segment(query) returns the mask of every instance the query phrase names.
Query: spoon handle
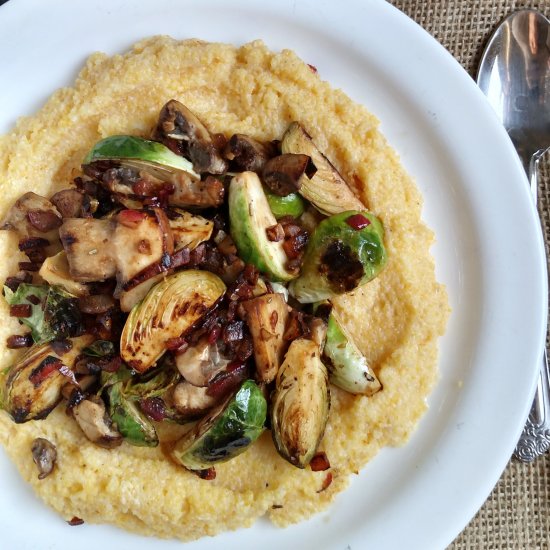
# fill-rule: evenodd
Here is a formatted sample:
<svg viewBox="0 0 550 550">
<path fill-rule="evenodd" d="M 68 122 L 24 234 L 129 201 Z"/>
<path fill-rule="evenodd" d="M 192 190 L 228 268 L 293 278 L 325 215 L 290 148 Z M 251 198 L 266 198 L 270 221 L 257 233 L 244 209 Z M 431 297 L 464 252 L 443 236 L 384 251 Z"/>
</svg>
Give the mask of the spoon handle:
<svg viewBox="0 0 550 550">
<path fill-rule="evenodd" d="M 546 350 L 544 350 L 534 401 L 523 431 L 514 452 L 516 458 L 524 462 L 530 462 L 547 452 L 550 447 L 550 376 Z M 524 161 L 529 180 L 534 202 L 537 203 L 538 185 L 538 164 L 541 154 L 534 154 Z"/>
</svg>

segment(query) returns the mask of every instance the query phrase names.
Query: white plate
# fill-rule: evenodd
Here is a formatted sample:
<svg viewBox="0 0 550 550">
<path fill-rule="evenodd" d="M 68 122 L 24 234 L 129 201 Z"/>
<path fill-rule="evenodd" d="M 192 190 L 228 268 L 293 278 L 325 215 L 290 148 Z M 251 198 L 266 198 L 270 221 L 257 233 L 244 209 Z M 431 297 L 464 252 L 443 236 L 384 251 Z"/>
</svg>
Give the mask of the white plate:
<svg viewBox="0 0 550 550">
<path fill-rule="evenodd" d="M 382 120 L 382 129 L 417 182 L 425 199 L 424 218 L 439 238 L 434 250 L 438 278 L 447 285 L 453 310 L 447 332 L 440 345 L 441 380 L 429 400 L 431 408 L 405 448 L 384 450 L 338 498 L 328 512 L 285 530 L 278 530 L 262 520 L 254 528 L 199 541 L 185 547 L 196 549 L 235 548 L 298 548 L 441 549 L 451 542 L 484 501 L 508 461 L 528 411 L 542 349 L 546 310 L 546 271 L 540 228 L 521 166 L 508 139 L 481 93 L 452 57 L 423 30 L 382 0 L 357 1 L 281 0 L 274 2 L 204 0 L 200 2 L 165 0 L 133 2 L 126 0 L 68 2 L 61 0 L 13 0 L 0 8 L 0 133 L 9 130 L 18 115 L 34 113 L 57 87 L 71 84 L 87 55 L 97 50 L 118 54 L 142 37 L 158 34 L 240 43 L 260 37 L 273 49 L 290 48 L 319 69 L 320 75 L 374 112 Z M 41 503 L 21 480 L 4 454 L 0 454 L 0 546 L 10 549 L 123 548 L 163 550 L 181 548 L 181 543 L 137 537 L 108 526 L 69 527 Z"/>
</svg>

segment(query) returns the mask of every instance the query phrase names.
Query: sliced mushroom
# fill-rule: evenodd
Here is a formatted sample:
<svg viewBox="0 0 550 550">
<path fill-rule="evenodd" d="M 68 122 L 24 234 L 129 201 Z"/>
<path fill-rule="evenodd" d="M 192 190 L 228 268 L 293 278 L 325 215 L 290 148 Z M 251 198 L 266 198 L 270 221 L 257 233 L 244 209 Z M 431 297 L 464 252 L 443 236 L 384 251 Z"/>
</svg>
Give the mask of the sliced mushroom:
<svg viewBox="0 0 550 550">
<path fill-rule="evenodd" d="M 172 396 L 172 401 L 174 406 L 184 417 L 189 419 L 199 417 L 204 413 L 211 409 L 218 401 L 215 396 L 208 395 L 208 387 L 200 387 L 193 385 L 188 382 L 180 382 L 174 389 Z"/>
<path fill-rule="evenodd" d="M 116 225 L 115 221 L 90 218 L 73 218 L 65 220 L 59 231 L 61 240 L 66 253 L 71 277 L 78 282 L 88 282 L 104 280 L 115 276 L 117 267 L 116 256 L 111 243 Z"/>
<path fill-rule="evenodd" d="M 300 190 L 302 177 L 305 172 L 310 160 L 309 156 L 302 154 L 296 154 L 289 153 L 277 156 L 267 161 L 262 170 L 262 180 L 272 193 L 279 196 L 286 196 Z"/>
<path fill-rule="evenodd" d="M 234 134 L 230 139 L 224 150 L 224 156 L 231 161 L 237 170 L 242 171 L 250 171 L 260 173 L 268 160 L 276 154 L 275 148 L 272 143 L 262 143 L 244 134 Z"/>
<path fill-rule="evenodd" d="M 57 457 L 57 451 L 55 445 L 45 438 L 37 438 L 32 442 L 31 451 L 33 460 L 37 467 L 39 472 L 38 479 L 41 480 L 50 475 L 53 471 Z"/>
<path fill-rule="evenodd" d="M 223 203 L 224 197 L 224 187 L 222 182 L 215 177 L 209 176 L 204 180 L 194 180 L 189 178 L 184 175 L 175 175 L 172 179 L 175 186 L 174 193 L 169 196 L 169 204 L 172 205 L 186 208 L 187 207 L 201 208 L 218 207 Z"/>
<path fill-rule="evenodd" d="M 229 359 L 223 357 L 218 348 L 217 344 L 209 344 L 208 338 L 203 338 L 194 346 L 189 348 L 182 354 L 176 355 L 176 366 L 181 375 L 191 384 L 195 386 L 207 386 L 212 379 L 228 365 Z"/>
<path fill-rule="evenodd" d="M 215 146 L 208 130 L 195 114 L 181 103 L 175 100 L 169 100 L 162 109 L 159 116 L 159 121 L 153 137 L 173 149 L 174 141 L 179 142 L 181 152 L 191 160 L 196 171 L 202 173 L 221 174 L 227 170 L 227 164 Z"/>
<path fill-rule="evenodd" d="M 118 446 L 122 443 L 122 436 L 117 430 L 113 428 L 111 420 L 106 411 L 105 403 L 97 396 L 91 396 L 86 399 L 84 399 L 74 406 L 72 410 L 75 419 L 87 438 L 94 443 L 102 447 L 111 448 Z"/>
<path fill-rule="evenodd" d="M 81 216 L 84 199 L 84 195 L 75 189 L 64 189 L 52 195 L 51 201 L 60 213 L 63 218 L 75 218 Z"/>
<path fill-rule="evenodd" d="M 45 198 L 32 192 L 28 192 L 21 196 L 11 208 L 0 226 L 0 229 L 16 231 L 21 240 L 30 237 L 39 237 L 47 239 L 51 243 L 57 242 L 58 236 L 57 230 L 62 222 L 61 216 L 53 204 Z"/>
</svg>

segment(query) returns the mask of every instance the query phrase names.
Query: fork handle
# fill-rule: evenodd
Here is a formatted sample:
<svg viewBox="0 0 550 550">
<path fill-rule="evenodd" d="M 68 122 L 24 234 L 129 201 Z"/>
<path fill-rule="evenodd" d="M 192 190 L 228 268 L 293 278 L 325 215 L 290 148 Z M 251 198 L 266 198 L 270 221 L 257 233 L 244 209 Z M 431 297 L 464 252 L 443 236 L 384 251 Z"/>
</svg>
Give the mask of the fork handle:
<svg viewBox="0 0 550 550">
<path fill-rule="evenodd" d="M 545 348 L 543 356 L 534 400 L 524 428 L 513 455 L 522 462 L 530 462 L 547 452 L 550 447 L 550 378 L 547 354 Z M 523 159 L 535 205 L 537 204 L 538 188 L 538 165 L 542 152 Z"/>
</svg>

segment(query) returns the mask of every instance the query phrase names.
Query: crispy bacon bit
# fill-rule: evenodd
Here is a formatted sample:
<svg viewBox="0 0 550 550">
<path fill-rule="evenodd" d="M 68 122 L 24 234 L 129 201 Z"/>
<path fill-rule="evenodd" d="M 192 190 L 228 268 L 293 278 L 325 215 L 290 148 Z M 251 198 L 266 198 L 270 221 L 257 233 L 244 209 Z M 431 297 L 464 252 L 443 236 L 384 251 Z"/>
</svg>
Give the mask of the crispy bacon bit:
<svg viewBox="0 0 550 550">
<path fill-rule="evenodd" d="M 72 519 L 67 522 L 70 526 L 78 526 L 84 524 L 84 520 L 75 516 Z"/>
<path fill-rule="evenodd" d="M 309 236 L 306 231 L 302 231 L 295 236 L 286 238 L 283 244 L 283 248 L 289 260 L 299 259 L 302 256 L 308 241 Z"/>
<path fill-rule="evenodd" d="M 259 270 L 252 264 L 247 264 L 243 272 L 243 278 L 248 284 L 252 285 L 256 285 L 259 277 Z"/>
<path fill-rule="evenodd" d="M 7 278 L 4 284 L 10 288 L 11 290 L 15 291 L 19 285 L 19 284 L 24 283 L 31 283 L 33 278 L 32 274 L 26 271 L 19 271 L 15 276 Z"/>
<path fill-rule="evenodd" d="M 12 335 L 7 338 L 7 347 L 10 349 L 18 349 L 32 346 L 33 340 L 31 335 L 32 334 L 28 333 L 23 335 Z"/>
<path fill-rule="evenodd" d="M 47 239 L 39 237 L 28 237 L 20 240 L 18 246 L 20 251 L 25 252 L 34 249 L 47 247 L 51 243 Z"/>
<path fill-rule="evenodd" d="M 27 214 L 27 218 L 32 226 L 40 232 L 46 233 L 54 229 L 59 228 L 62 224 L 62 219 L 53 212 L 44 210 L 30 210 Z"/>
<path fill-rule="evenodd" d="M 253 343 L 250 336 L 246 334 L 244 338 L 239 342 L 235 350 L 235 354 L 238 360 L 244 362 L 248 360 L 252 356 L 253 352 Z"/>
<path fill-rule="evenodd" d="M 62 340 L 55 340 L 51 342 L 51 346 L 53 350 L 57 355 L 61 356 L 65 354 L 72 349 L 73 346 L 71 340 L 64 339 Z"/>
<path fill-rule="evenodd" d="M 23 318 L 27 318 L 31 316 L 32 310 L 30 305 L 26 304 L 17 304 L 10 306 L 10 316 L 14 317 Z"/>
<path fill-rule="evenodd" d="M 217 341 L 221 334 L 222 330 L 220 326 L 216 324 L 211 329 L 208 335 L 208 342 L 209 344 L 213 344 Z"/>
<path fill-rule="evenodd" d="M 125 226 L 130 228 L 134 228 L 146 218 L 146 213 L 141 211 L 130 209 L 126 209 L 119 212 L 117 218 L 119 223 Z"/>
<path fill-rule="evenodd" d="M 325 452 L 319 452 L 311 459 L 310 464 L 311 470 L 315 472 L 320 471 L 324 471 L 330 468 L 330 464 Z"/>
<path fill-rule="evenodd" d="M 316 493 L 320 493 L 327 489 L 331 484 L 333 480 L 333 476 L 331 472 L 329 472 L 326 476 L 321 487 L 321 489 Z"/>
<path fill-rule="evenodd" d="M 221 398 L 227 395 L 244 381 L 247 377 L 248 373 L 246 363 L 239 361 L 232 361 L 225 370 L 217 374 L 207 387 L 206 394 L 212 397 Z"/>
<path fill-rule="evenodd" d="M 370 220 L 361 214 L 356 214 L 349 217 L 345 220 L 347 224 L 355 230 L 359 230 L 363 229 L 371 224 Z"/>
<path fill-rule="evenodd" d="M 185 247 L 173 253 L 172 260 L 172 266 L 175 268 L 180 267 L 186 265 L 190 262 L 190 252 L 189 248 Z"/>
<path fill-rule="evenodd" d="M 271 226 L 266 229 L 266 235 L 268 239 L 272 242 L 279 242 L 283 240 L 285 236 L 283 227 L 278 223 L 272 226 Z"/>
<path fill-rule="evenodd" d="M 18 265 L 19 269 L 25 271 L 36 272 L 40 270 L 41 265 L 36 263 L 30 262 L 19 262 Z"/>
<path fill-rule="evenodd" d="M 216 471 L 214 467 L 211 467 L 211 468 L 203 470 L 198 471 L 198 475 L 201 479 L 208 480 L 214 480 L 216 477 Z"/>
<path fill-rule="evenodd" d="M 140 400 L 140 408 L 148 417 L 157 422 L 161 422 L 166 416 L 166 410 L 164 401 L 159 397 L 151 397 Z"/>
<path fill-rule="evenodd" d="M 310 69 L 313 73 L 317 73 L 318 72 L 317 68 L 313 65 L 311 64 L 307 64 Z"/>
<path fill-rule="evenodd" d="M 41 303 L 41 300 L 35 295 L 33 294 L 28 296 L 27 295 L 26 300 L 29 302 L 34 305 L 37 305 Z"/>
<path fill-rule="evenodd" d="M 48 356 L 41 362 L 39 366 L 34 369 L 29 376 L 29 380 L 34 386 L 36 388 L 41 385 L 43 381 L 47 378 L 54 372 L 59 370 L 62 365 L 61 361 L 57 358 L 52 356 Z"/>
<path fill-rule="evenodd" d="M 26 251 L 26 254 L 30 261 L 31 262 L 37 264 L 42 264 L 46 258 L 46 254 L 44 250 L 42 249 L 32 249 Z"/>
<path fill-rule="evenodd" d="M 237 255 L 237 249 L 235 244 L 233 240 L 230 235 L 226 235 L 217 245 L 220 252 L 225 255 Z"/>
</svg>

